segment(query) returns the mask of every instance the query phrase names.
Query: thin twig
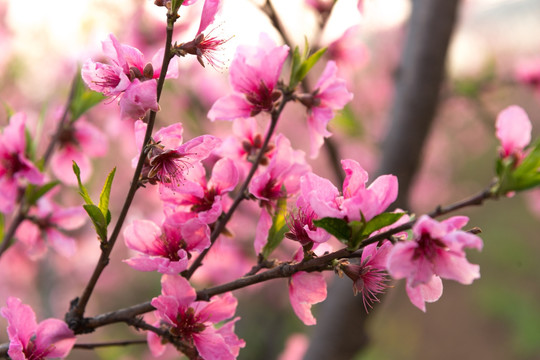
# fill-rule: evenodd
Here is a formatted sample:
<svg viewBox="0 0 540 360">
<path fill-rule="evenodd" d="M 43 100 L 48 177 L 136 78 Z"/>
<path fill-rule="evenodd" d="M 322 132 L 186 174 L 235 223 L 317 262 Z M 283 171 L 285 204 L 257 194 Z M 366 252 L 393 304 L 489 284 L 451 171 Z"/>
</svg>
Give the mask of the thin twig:
<svg viewBox="0 0 540 360">
<path fill-rule="evenodd" d="M 147 344 L 147 340 L 145 339 L 141 339 L 137 340 L 133 340 L 113 341 L 109 342 L 87 343 L 81 343 L 75 344 L 73 348 L 77 349 L 92 350 L 97 348 L 106 347 L 121 346 L 125 346 L 143 344 Z"/>
<path fill-rule="evenodd" d="M 137 165 L 132 179 L 130 188 L 114 229 L 107 242 L 102 244 L 102 252 L 91 277 L 80 298 L 75 299 L 70 310 L 66 315 L 66 322 L 76 333 L 82 325 L 82 320 L 87 304 L 101 274 L 109 262 L 109 257 L 120 232 L 139 185 L 138 181 L 144 164 L 146 154 L 145 149 L 150 140 L 156 117 L 156 111 L 150 111 L 145 137 L 141 149 Z M 169 19 L 168 23 L 163 60 L 160 76 L 157 85 L 157 100 L 159 101 L 169 63 L 172 57 L 171 52 L 173 29 Z"/>
</svg>

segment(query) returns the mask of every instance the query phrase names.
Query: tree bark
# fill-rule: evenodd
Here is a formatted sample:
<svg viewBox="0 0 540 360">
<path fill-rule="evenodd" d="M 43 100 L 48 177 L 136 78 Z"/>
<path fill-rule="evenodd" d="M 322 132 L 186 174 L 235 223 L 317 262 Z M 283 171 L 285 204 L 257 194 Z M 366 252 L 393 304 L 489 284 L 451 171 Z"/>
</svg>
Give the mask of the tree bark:
<svg viewBox="0 0 540 360">
<path fill-rule="evenodd" d="M 413 0 L 413 8 L 409 23 L 408 31 L 396 80 L 396 90 L 391 115 L 391 125 L 383 147 L 383 156 L 378 173 L 397 175 L 400 189 L 397 201 L 392 206 L 408 209 L 408 194 L 421 160 L 421 153 L 437 108 L 439 93 L 444 76 L 446 54 L 456 19 L 459 0 Z M 322 306 L 318 315 L 318 324 L 314 330 L 309 347 L 304 359 L 309 360 L 349 360 L 368 345 L 369 337 L 366 331 L 366 314 L 360 296 L 352 297 L 352 282 L 348 278 L 342 279 L 336 278 L 329 291 L 329 296 Z"/>
</svg>

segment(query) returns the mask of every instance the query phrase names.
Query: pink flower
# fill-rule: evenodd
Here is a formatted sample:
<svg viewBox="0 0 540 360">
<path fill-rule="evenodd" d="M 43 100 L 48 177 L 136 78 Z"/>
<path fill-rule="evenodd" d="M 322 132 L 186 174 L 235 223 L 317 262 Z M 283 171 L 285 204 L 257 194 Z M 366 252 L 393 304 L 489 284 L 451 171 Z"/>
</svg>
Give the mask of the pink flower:
<svg viewBox="0 0 540 360">
<path fill-rule="evenodd" d="M 239 353 L 239 349 L 245 345 L 234 333 L 233 325 L 237 318 L 223 325 L 220 329 L 216 329 L 214 325 L 230 318 L 234 315 L 238 301 L 229 293 L 213 297 L 210 302 L 196 301 L 197 294 L 186 279 L 177 275 L 164 275 L 161 280 L 162 288 L 162 295 L 154 298 L 151 303 L 156 309 L 156 314 L 161 320 L 162 326 L 168 327 L 170 334 L 187 347 L 195 347 L 202 359 L 209 360 L 218 359 L 222 360 L 235 359 Z M 165 347 L 155 333 L 149 332 L 148 339 L 150 348 L 154 356 L 159 356 L 165 351 Z"/>
<path fill-rule="evenodd" d="M 355 70 L 361 69 L 369 60 L 369 50 L 360 39 L 360 26 L 356 25 L 349 28 L 345 31 L 341 37 L 334 41 L 328 46 L 327 55 L 332 59 L 336 61 L 339 66 L 339 69 L 348 68 Z"/>
<path fill-rule="evenodd" d="M 35 314 L 31 307 L 22 303 L 20 299 L 10 296 L 7 300 L 7 306 L 0 309 L 0 314 L 9 321 L 7 331 L 10 340 L 8 354 L 12 360 L 59 358 L 65 358 L 71 350 L 76 340 L 74 335 L 65 322 L 57 319 L 49 318 L 37 324 Z"/>
<path fill-rule="evenodd" d="M 195 163 L 189 174 L 188 178 L 184 180 L 181 187 L 172 190 L 165 187 L 162 189 L 161 198 L 166 204 L 171 206 L 176 211 L 180 211 L 184 212 L 190 216 L 198 217 L 203 223 L 210 224 L 215 222 L 222 212 L 227 199 L 226 194 L 234 189 L 238 182 L 238 172 L 232 160 L 224 158 L 219 160 L 214 166 L 211 177 L 207 182 L 206 177 L 206 172 L 202 165 Z"/>
<path fill-rule="evenodd" d="M 500 140 L 502 147 L 500 152 L 502 159 L 513 155 L 518 161 L 522 159 L 524 155 L 523 152 L 524 148 L 530 143 L 532 126 L 527 114 L 521 107 L 513 105 L 500 112 L 497 118 L 496 125 L 496 137 Z"/>
<path fill-rule="evenodd" d="M 187 54 L 195 55 L 200 64 L 205 68 L 203 57 L 213 68 L 220 68 L 224 61 L 219 60 L 215 53 L 220 50 L 222 45 L 228 41 L 227 39 L 222 39 L 216 36 L 211 36 L 213 30 L 209 31 L 206 35 L 203 33 L 207 28 L 213 22 L 221 4 L 221 0 L 206 0 L 203 7 L 200 25 L 194 40 L 184 43 L 175 46 L 175 50 L 179 56 L 184 56 Z"/>
<path fill-rule="evenodd" d="M 277 89 L 277 85 L 283 64 L 290 50 L 286 45 L 278 46 L 264 33 L 260 37 L 258 47 L 244 46 L 239 46 L 230 67 L 230 81 L 235 93 L 218 99 L 207 115 L 210 120 L 231 120 L 253 116 L 263 111 L 270 113 L 281 94 Z"/>
<path fill-rule="evenodd" d="M 82 66 L 82 78 L 90 89 L 102 93 L 107 96 L 121 96 L 120 105 L 122 118 L 130 117 L 136 119 L 141 118 L 148 110 L 159 111 L 157 100 L 157 79 L 160 75 L 164 51 L 158 51 L 150 63 L 145 63 L 143 54 L 137 49 L 128 45 L 120 44 L 113 34 L 109 34 L 109 40 L 102 42 L 103 51 L 109 59 L 109 64 L 105 64 L 88 60 Z M 176 78 L 178 73 L 177 60 L 173 58 L 167 70 L 167 78 Z"/>
<path fill-rule="evenodd" d="M 431 303 L 437 301 L 442 296 L 443 288 L 442 281 L 440 277 L 435 274 L 427 283 L 423 283 L 419 284 L 415 287 L 411 287 L 411 281 L 407 279 L 406 286 L 406 291 L 411 303 L 421 310 L 421 311 L 426 312 L 426 308 L 425 303 L 427 302 Z"/>
<path fill-rule="evenodd" d="M 198 162 L 207 158 L 215 148 L 221 144 L 221 140 L 211 135 L 205 135 L 194 138 L 187 142 L 182 144 L 183 138 L 182 139 L 183 127 L 179 122 L 157 131 L 154 136 L 153 142 L 149 145 L 150 149 L 147 156 L 148 160 L 142 173 L 146 176 L 145 180 L 153 184 L 158 183 L 174 189 L 179 187 L 185 179 L 185 174 Z M 136 145 L 140 150 L 146 129 L 146 124 L 141 121 L 136 121 L 135 126 Z"/>
<path fill-rule="evenodd" d="M 362 292 L 362 299 L 366 313 L 368 307 L 372 308 L 372 304 L 379 301 L 377 295 L 384 292 L 387 287 L 388 277 L 386 270 L 386 265 L 389 254 L 392 248 L 392 244 L 388 241 L 386 241 L 377 249 L 377 243 L 371 244 L 363 248 L 361 259 L 359 265 L 353 264 L 347 264 L 342 267 L 344 273 L 353 280 L 353 291 L 355 295 Z"/>
<path fill-rule="evenodd" d="M 14 210 L 20 188 L 25 186 L 26 182 L 38 185 L 42 184 L 44 180 L 44 176 L 25 154 L 27 145 L 26 142 L 25 130 L 26 116 L 22 113 L 16 113 L 10 119 L 8 126 L 5 127 L 0 135 L 0 213 L 8 213 Z"/>
<path fill-rule="evenodd" d="M 311 173 L 306 174 L 300 179 L 301 187 L 301 194 L 304 202 L 309 204 L 318 217 L 331 217 L 345 219 L 349 221 L 355 220 L 360 221 L 363 216 L 368 221 L 385 210 L 397 198 L 398 185 L 396 176 L 390 175 L 384 175 L 377 178 L 369 187 L 364 186 L 368 179 L 368 174 L 356 161 L 348 159 L 341 161 L 346 177 L 343 184 L 343 196 L 339 193 L 338 189 L 328 180 Z"/>
<path fill-rule="evenodd" d="M 310 170 L 310 166 L 305 161 L 304 152 L 292 148 L 289 140 L 284 135 L 280 134 L 276 137 L 275 147 L 275 151 L 266 169 L 253 178 L 249 186 L 249 192 L 262 201 L 270 202 L 281 198 L 285 196 L 293 195 L 298 192 L 300 185 L 299 178 Z M 285 193 L 283 191 L 284 187 Z"/>
<path fill-rule="evenodd" d="M 313 224 L 313 220 L 318 219 L 309 205 L 305 207 L 299 207 L 296 213 L 290 213 L 287 219 L 287 224 L 290 230 L 284 235 L 289 239 L 299 242 L 304 248 L 311 249 L 314 243 L 322 243 L 328 241 L 330 237 L 329 233 L 322 229 L 317 227 Z"/>
<path fill-rule="evenodd" d="M 481 239 L 477 236 L 467 232 L 459 230 L 467 223 L 468 218 L 463 216 L 457 216 L 438 222 L 426 215 L 422 215 L 413 227 L 413 241 L 401 241 L 396 244 L 390 254 L 387 265 L 390 275 L 396 279 L 407 278 L 408 294 L 420 285 L 428 286 L 420 289 L 424 297 L 439 298 L 435 295 L 442 293 L 442 287 L 432 279 L 436 276 L 457 281 L 463 284 L 471 284 L 473 280 L 480 277 L 479 266 L 469 263 L 466 258 L 464 248 L 475 248 L 481 251 L 483 243 Z M 415 301 L 411 298 L 412 303 L 417 306 L 419 301 Z"/>
<path fill-rule="evenodd" d="M 87 215 L 83 208 L 79 206 L 66 208 L 61 208 L 50 200 L 49 197 L 43 197 L 37 203 L 37 207 L 32 209 L 29 214 L 27 220 L 23 221 L 17 230 L 16 235 L 18 240 L 25 245 L 29 256 L 34 259 L 39 258 L 45 255 L 47 248 L 46 243 L 53 247 L 56 251 L 64 256 L 68 257 L 74 254 L 76 250 L 76 243 L 74 238 L 65 234 L 66 231 L 73 230 L 81 227 L 87 221 Z"/>
<path fill-rule="evenodd" d="M 315 86 L 315 90 L 307 102 L 303 100 L 303 103 L 308 105 L 308 127 L 311 145 L 310 158 L 317 158 L 318 152 L 324 141 L 323 139 L 332 135 L 326 128 L 328 123 L 334 116 L 335 111 L 340 110 L 353 98 L 353 94 L 347 90 L 345 80 L 337 78 L 337 64 L 333 61 L 329 61 Z"/>
<path fill-rule="evenodd" d="M 244 178 L 249 171 L 255 159 L 263 144 L 264 138 L 258 128 L 256 119 L 252 117 L 246 118 L 239 118 L 233 121 L 232 129 L 235 136 L 226 137 L 222 144 L 216 151 L 216 153 L 232 159 L 240 172 L 240 178 Z M 267 166 L 275 151 L 275 145 L 273 140 L 271 139 L 260 161 L 260 165 Z"/>
<path fill-rule="evenodd" d="M 63 129 L 59 137 L 59 147 L 54 153 L 51 159 L 51 167 L 55 176 L 63 182 L 70 185 L 77 185 L 77 180 L 72 169 L 74 160 L 81 170 L 81 179 L 84 184 L 89 178 L 92 171 L 92 167 L 90 157 L 98 157 L 103 156 L 107 153 L 108 144 L 106 140 L 106 135 L 96 127 L 81 118 L 75 122 L 68 125 Z"/>
<path fill-rule="evenodd" d="M 124 238 L 127 247 L 143 254 L 123 261 L 138 271 L 157 271 L 164 274 L 178 274 L 187 268 L 189 253 L 193 251 L 202 251 L 210 245 L 210 232 L 208 227 L 197 219 L 190 219 L 186 221 L 184 214 L 179 213 L 167 217 L 161 228 L 151 221 L 145 220 L 136 220 L 124 229 Z"/>
<path fill-rule="evenodd" d="M 311 305 L 324 301 L 327 295 L 326 283 L 322 274 L 318 273 L 299 272 L 293 275 L 292 275 L 289 281 L 289 296 L 291 304 L 295 313 L 302 322 L 306 325 L 316 325 L 316 320 L 311 312 Z"/>
</svg>

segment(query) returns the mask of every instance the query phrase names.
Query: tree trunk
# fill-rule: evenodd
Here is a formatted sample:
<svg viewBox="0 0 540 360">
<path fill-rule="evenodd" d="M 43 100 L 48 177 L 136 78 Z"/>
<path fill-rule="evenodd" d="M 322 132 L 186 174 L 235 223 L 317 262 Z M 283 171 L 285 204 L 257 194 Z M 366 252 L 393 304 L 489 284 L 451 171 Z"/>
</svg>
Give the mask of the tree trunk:
<svg viewBox="0 0 540 360">
<path fill-rule="evenodd" d="M 413 9 L 409 23 L 408 32 L 396 81 L 396 90 L 391 115 L 391 125 L 384 144 L 384 151 L 379 174 L 396 174 L 399 181 L 399 192 L 398 199 L 392 206 L 407 209 L 409 190 L 421 159 L 421 153 L 437 107 L 439 92 L 444 76 L 446 53 L 455 23 L 459 0 L 413 0 Z M 370 342 L 365 326 L 367 317 L 360 296 L 352 297 L 352 282 L 348 278 L 342 279 L 336 278 L 329 291 L 329 296 L 322 306 L 318 315 L 318 324 L 314 330 L 309 347 L 304 359 L 309 360 L 350 360 Z"/>
</svg>

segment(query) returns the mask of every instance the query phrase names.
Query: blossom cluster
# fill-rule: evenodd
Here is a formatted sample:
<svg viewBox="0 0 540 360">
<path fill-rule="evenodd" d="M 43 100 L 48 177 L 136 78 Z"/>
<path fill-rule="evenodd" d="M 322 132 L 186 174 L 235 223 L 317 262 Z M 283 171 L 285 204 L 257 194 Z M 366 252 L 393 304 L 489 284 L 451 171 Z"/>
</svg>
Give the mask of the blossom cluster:
<svg viewBox="0 0 540 360">
<path fill-rule="evenodd" d="M 319 58 L 295 56 L 288 45 L 278 45 L 268 34 L 262 33 L 256 46 L 239 45 L 229 67 L 230 93 L 222 94 L 205 114 L 210 121 L 231 121 L 232 133 L 226 137 L 205 133 L 186 140 L 185 123 L 167 119 L 167 124 L 153 132 L 163 80 L 179 77 L 178 59 L 192 54 L 202 66 L 218 67 L 222 63 L 216 52 L 227 41 L 207 32 L 221 6 L 220 0 L 205 0 L 197 33 L 192 41 L 170 44 L 156 53 L 148 63 L 141 49 L 119 42 L 112 33 L 101 45 L 106 62 L 86 60 L 80 74 L 87 87 L 118 103 L 119 117 L 133 129 L 132 138 L 139 152 L 131 162 L 136 174 L 130 190 L 153 194 L 159 206 L 150 219 L 137 214 L 122 228 L 125 212 L 112 233 L 106 231 L 112 216 L 108 207 L 113 173 L 107 179 L 97 204 L 93 203 L 84 184 L 91 178 L 91 158 L 105 155 L 108 145 L 103 131 L 83 116 L 67 122 L 54 118 L 59 130 L 55 138 L 56 151 L 51 158 L 52 175 L 46 171 L 47 155 L 38 161 L 31 134 L 31 124 L 23 113 L 14 113 L 0 135 L 0 213 L 7 215 L 19 211 L 20 222 L 14 227 L 14 253 L 20 245 L 31 260 L 43 259 L 49 245 L 65 258 L 73 255 L 79 243 L 75 235 L 90 216 L 98 237 L 101 254 L 106 264 L 119 232 L 129 253 L 121 265 L 138 271 L 159 273 L 161 292 L 147 304 L 155 316 L 120 320 L 148 331 L 146 339 L 152 356 L 162 356 L 171 345 L 191 359 L 235 359 L 246 344 L 235 332 L 237 300 L 231 291 L 256 283 L 256 274 L 264 268 L 282 268 L 278 277 L 287 277 L 290 308 L 305 325 L 317 324 L 311 306 L 327 299 L 327 278 L 322 274 L 325 269 L 350 278 L 353 295 L 360 294 L 367 312 L 395 280 L 405 279 L 407 295 L 414 306 L 425 312 L 427 303 L 436 302 L 443 294 L 443 279 L 469 284 L 480 277 L 479 265 L 468 262 L 466 249 L 482 250 L 483 242 L 476 232 L 465 230 L 469 218 L 455 215 L 440 221 L 429 215 L 416 216 L 399 209 L 388 211 L 398 196 L 398 178 L 390 174 L 380 175 L 370 182 L 368 172 L 357 159 L 347 158 L 339 161 L 345 176 L 340 187 L 313 171 L 309 158 L 316 159 L 326 139 L 332 136 L 330 122 L 354 97 L 339 72 L 339 59 L 327 59 L 313 88 L 306 90 L 284 80 L 285 73 L 302 80 Z M 69 320 L 80 299 L 75 299 L 65 321 L 49 318 L 37 324 L 35 312 L 18 298 L 10 295 L 0 313 L 8 322 L 9 356 L 13 359 L 65 358 L 72 349 L 78 334 L 93 330 Z M 511 195 L 515 191 L 538 185 L 522 168 L 531 162 L 531 125 L 525 110 L 513 105 L 500 113 L 496 123 L 496 136 L 500 140 L 498 180 L 485 196 Z M 292 101 L 301 108 L 309 150 L 299 148 L 297 139 L 277 130 L 291 121 L 282 111 Z M 86 205 L 61 207 L 57 202 L 59 185 L 78 186 Z M 327 16 L 333 2 L 305 1 L 322 16 Z M 175 1 L 155 1 L 170 11 Z M 242 212 L 256 219 L 247 226 Z M 242 232 L 248 233 L 249 243 L 245 246 Z M 292 57 L 290 70 L 284 69 Z M 356 5 L 362 11 L 363 0 Z"/>
</svg>

